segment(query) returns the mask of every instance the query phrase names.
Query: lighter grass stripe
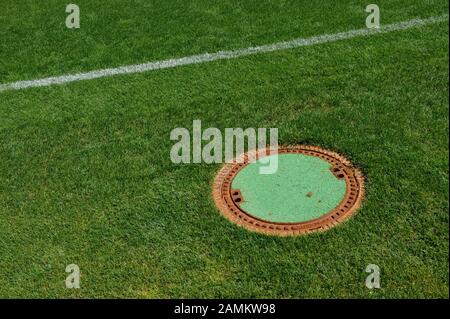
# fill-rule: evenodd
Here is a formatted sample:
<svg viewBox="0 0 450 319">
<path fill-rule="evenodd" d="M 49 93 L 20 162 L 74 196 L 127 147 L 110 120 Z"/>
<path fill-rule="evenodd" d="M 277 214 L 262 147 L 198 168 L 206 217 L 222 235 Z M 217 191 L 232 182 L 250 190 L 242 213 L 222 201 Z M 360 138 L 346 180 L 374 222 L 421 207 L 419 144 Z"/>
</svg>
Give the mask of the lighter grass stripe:
<svg viewBox="0 0 450 319">
<path fill-rule="evenodd" d="M 415 19 L 407 21 L 385 25 L 377 29 L 369 29 L 365 28 L 332 34 L 328 34 L 306 38 L 300 38 L 288 41 L 271 44 L 228 51 L 221 51 L 214 53 L 208 53 L 179 58 L 158 61 L 141 64 L 124 66 L 92 71 L 84 73 L 71 74 L 53 77 L 31 80 L 0 84 L 0 92 L 10 90 L 17 90 L 35 87 L 41 87 L 72 82 L 87 80 L 124 74 L 129 74 L 140 73 L 155 70 L 171 68 L 185 65 L 196 64 L 226 59 L 230 59 L 257 54 L 308 46 L 348 39 L 407 29 L 415 27 L 448 21 L 448 15 L 444 15 L 421 19 Z"/>
</svg>

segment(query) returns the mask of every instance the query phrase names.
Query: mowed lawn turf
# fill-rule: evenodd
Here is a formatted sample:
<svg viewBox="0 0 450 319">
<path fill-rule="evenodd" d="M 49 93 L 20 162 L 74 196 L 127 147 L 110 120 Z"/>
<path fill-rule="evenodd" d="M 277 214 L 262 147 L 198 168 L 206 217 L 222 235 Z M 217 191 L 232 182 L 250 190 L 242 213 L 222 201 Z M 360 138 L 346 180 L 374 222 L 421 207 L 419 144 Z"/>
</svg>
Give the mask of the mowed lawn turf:
<svg viewBox="0 0 450 319">
<path fill-rule="evenodd" d="M 95 297 L 160 298 L 181 297 L 354 298 L 449 297 L 448 244 L 449 227 L 448 158 L 448 21 L 412 29 L 227 60 L 143 73 L 0 93 L 0 297 Z M 2 1 L 0 15 L 0 84 L 17 81 L 271 43 L 298 38 L 365 28 L 365 2 L 361 1 L 150 1 L 76 1 L 81 10 L 81 29 L 65 29 L 65 1 Z M 366 178 L 366 197 L 360 211 L 348 221 L 324 233 L 292 238 L 270 237 L 245 231 L 221 216 L 211 197 L 212 180 L 221 165 L 174 165 L 170 160 L 170 131 L 177 127 L 191 128 L 193 119 L 201 119 L 203 127 L 278 127 L 281 144 L 313 144 L 343 153 L 361 168 Z M 448 12 L 448 1 L 401 1 L 379 1 L 382 24 L 443 15 Z M 365 287 L 366 267 L 373 262 L 381 268 L 381 289 L 370 290 Z M 77 263 L 82 272 L 80 289 L 65 288 L 66 265 Z"/>
</svg>

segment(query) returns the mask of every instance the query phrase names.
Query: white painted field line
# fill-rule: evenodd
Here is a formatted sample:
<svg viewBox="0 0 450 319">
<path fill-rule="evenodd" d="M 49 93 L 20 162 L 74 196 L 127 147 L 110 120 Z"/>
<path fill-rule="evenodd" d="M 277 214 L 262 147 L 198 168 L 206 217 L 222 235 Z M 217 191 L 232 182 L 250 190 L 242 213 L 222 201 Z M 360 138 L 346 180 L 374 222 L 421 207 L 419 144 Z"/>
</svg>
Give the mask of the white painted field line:
<svg viewBox="0 0 450 319">
<path fill-rule="evenodd" d="M 229 51 L 221 51 L 214 53 L 208 53 L 179 58 L 165 60 L 146 63 L 92 71 L 84 73 L 71 74 L 32 80 L 0 84 L 0 92 L 10 90 L 17 90 L 34 87 L 40 87 L 105 77 L 126 74 L 140 73 L 155 70 L 170 68 L 186 65 L 195 64 L 225 59 L 229 59 L 261 53 L 271 52 L 299 47 L 331 42 L 358 37 L 390 32 L 441 22 L 448 21 L 448 15 L 444 15 L 422 19 L 416 19 L 382 26 L 378 29 L 369 29 L 365 28 L 332 34 L 328 34 L 306 38 L 301 38 L 272 44 Z"/>
</svg>

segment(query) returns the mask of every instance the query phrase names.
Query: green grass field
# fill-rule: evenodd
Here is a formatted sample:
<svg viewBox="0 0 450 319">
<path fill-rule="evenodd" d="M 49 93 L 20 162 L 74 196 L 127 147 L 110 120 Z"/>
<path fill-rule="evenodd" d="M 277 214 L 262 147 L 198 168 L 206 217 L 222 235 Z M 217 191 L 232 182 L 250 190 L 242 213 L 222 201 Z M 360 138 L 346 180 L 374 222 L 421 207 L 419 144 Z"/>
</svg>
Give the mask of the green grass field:
<svg viewBox="0 0 450 319">
<path fill-rule="evenodd" d="M 0 92 L 0 298 L 64 298 L 211 298 L 449 298 L 449 122 L 448 21 L 399 31 L 214 62 L 44 87 Z M 368 1 L 245 0 L 197 1 L 176 0 L 128 1 L 76 0 L 81 10 L 81 29 L 66 29 L 65 1 L 0 0 L 0 84 L 240 48 L 364 28 Z M 222 217 L 211 199 L 211 185 L 220 165 L 174 165 L 170 160 L 170 131 L 177 127 L 191 128 L 193 119 L 201 119 L 203 127 L 278 127 L 281 144 L 313 144 L 347 155 L 366 175 L 366 197 L 361 210 L 348 221 L 324 233 L 290 238 L 270 237 L 246 231 Z M 378 0 L 383 24 L 448 14 L 448 0 Z M 366 265 L 373 263 L 381 267 L 381 289 L 370 290 L 365 287 Z M 81 289 L 67 289 L 65 267 L 73 262 L 81 268 Z"/>
</svg>

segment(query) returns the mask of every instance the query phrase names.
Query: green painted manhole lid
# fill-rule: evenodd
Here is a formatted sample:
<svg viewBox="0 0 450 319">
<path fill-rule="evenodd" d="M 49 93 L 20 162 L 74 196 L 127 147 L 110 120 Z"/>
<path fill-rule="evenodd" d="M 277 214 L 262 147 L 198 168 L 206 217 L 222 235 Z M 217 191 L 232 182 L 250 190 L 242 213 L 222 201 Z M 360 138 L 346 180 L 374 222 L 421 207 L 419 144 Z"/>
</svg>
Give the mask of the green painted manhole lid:
<svg viewBox="0 0 450 319">
<path fill-rule="evenodd" d="M 223 214 L 232 221 L 250 230 L 277 235 L 297 235 L 314 231 L 325 230 L 337 224 L 353 213 L 360 205 L 363 195 L 363 179 L 361 173 L 339 154 L 316 147 L 308 146 L 298 146 L 278 149 L 275 154 L 267 155 L 265 150 L 261 151 L 256 154 L 257 161 L 249 161 L 249 154 L 245 154 L 243 163 L 227 164 L 221 170 L 215 180 L 213 193 L 216 204 Z M 267 165 L 267 159 L 278 160 L 278 168 L 274 174 L 260 174 L 260 168 Z"/>
</svg>

